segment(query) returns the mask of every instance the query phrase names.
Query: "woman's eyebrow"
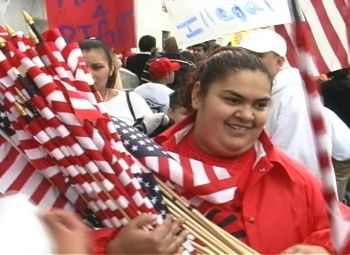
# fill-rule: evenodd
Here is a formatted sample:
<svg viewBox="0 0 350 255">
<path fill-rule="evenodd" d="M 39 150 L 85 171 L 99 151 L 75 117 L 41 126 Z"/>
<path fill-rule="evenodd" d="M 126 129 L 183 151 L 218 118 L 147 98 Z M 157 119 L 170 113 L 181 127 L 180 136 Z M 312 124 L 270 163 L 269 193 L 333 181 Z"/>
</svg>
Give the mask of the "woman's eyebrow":
<svg viewBox="0 0 350 255">
<path fill-rule="evenodd" d="M 264 98 L 260 98 L 255 101 L 257 101 L 262 102 L 260 101 L 267 102 L 271 101 L 271 97 L 262 97 Z"/>
<path fill-rule="evenodd" d="M 244 96 L 234 91 L 230 90 L 224 90 L 224 93 L 229 94 L 232 96 L 233 96 L 243 99 L 244 97 Z"/>
<path fill-rule="evenodd" d="M 229 95 L 237 97 L 241 99 L 245 99 L 246 98 L 242 95 L 234 91 L 230 90 L 225 90 L 224 93 L 231 94 Z M 259 98 L 255 101 L 271 101 L 271 97 L 269 96 L 267 96 L 265 97 Z"/>
<path fill-rule="evenodd" d="M 97 62 L 90 64 L 96 66 L 103 65 L 103 63 Z"/>
</svg>

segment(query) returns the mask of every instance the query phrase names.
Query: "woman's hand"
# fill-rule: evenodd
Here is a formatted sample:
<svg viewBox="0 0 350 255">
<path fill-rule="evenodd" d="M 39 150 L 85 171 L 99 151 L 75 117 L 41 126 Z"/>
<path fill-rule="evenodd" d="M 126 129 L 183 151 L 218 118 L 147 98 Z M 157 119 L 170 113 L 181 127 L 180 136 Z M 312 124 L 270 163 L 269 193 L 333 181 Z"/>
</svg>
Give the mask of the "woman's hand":
<svg viewBox="0 0 350 255">
<path fill-rule="evenodd" d="M 174 220 L 172 216 L 167 216 L 163 223 L 155 226 L 152 230 L 145 230 L 149 225 L 154 225 L 156 217 L 155 215 L 142 214 L 129 222 L 113 240 L 107 245 L 107 254 L 169 254 L 180 253 L 182 250 L 181 244 L 185 241 L 188 231 L 182 231 L 179 233 L 183 220 Z"/>
<path fill-rule="evenodd" d="M 89 248 L 90 242 L 90 238 L 88 229 L 82 221 L 75 214 L 61 210 L 53 210 L 42 214 L 42 218 L 48 227 L 53 237 L 57 247 L 57 254 L 90 254 L 90 250 Z"/>
<path fill-rule="evenodd" d="M 282 252 L 281 254 L 329 254 L 329 252 L 324 248 L 320 246 L 312 245 L 307 245 L 299 244 L 301 245 L 297 245 L 290 247 Z"/>
</svg>

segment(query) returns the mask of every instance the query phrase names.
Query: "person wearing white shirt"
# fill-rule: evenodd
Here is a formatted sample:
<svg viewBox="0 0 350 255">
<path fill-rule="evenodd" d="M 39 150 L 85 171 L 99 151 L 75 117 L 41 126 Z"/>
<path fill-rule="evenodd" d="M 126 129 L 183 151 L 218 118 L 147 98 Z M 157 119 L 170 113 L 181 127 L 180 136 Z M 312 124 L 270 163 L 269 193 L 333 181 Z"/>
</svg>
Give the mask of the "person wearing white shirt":
<svg viewBox="0 0 350 255">
<path fill-rule="evenodd" d="M 350 178 L 350 130 L 346 124 L 339 118 L 337 114 L 328 108 L 324 106 L 323 113 L 325 122 L 327 130 L 330 136 L 329 143 L 329 147 L 331 148 L 332 162 L 334 167 L 336 178 L 337 183 L 338 197 L 340 201 L 345 197 L 346 188 Z"/>
<path fill-rule="evenodd" d="M 265 127 L 272 139 L 274 143 L 288 155 L 306 166 L 311 173 L 320 179 L 321 174 L 316 151 L 315 142 L 310 117 L 308 113 L 308 105 L 302 79 L 298 69 L 288 66 L 285 60 L 287 49 L 285 39 L 273 30 L 269 29 L 257 29 L 244 37 L 238 46 L 246 49 L 257 55 L 267 67 L 273 79 L 271 108 L 269 117 Z M 331 176 L 334 189 L 336 190 L 336 181 L 335 174 Z M 328 151 L 331 152 L 331 146 Z"/>
<path fill-rule="evenodd" d="M 95 38 L 82 40 L 79 44 L 82 51 L 86 64 L 90 71 L 94 80 L 96 89 L 99 91 L 104 102 L 105 109 L 109 115 L 120 119 L 132 126 L 137 119 L 142 118 L 146 115 L 153 113 L 143 98 L 137 94 L 130 91 L 128 95 L 125 91 L 119 89 L 115 89 L 115 84 L 116 76 L 115 67 L 113 59 L 113 55 L 107 45 L 102 41 Z"/>
<path fill-rule="evenodd" d="M 157 113 L 162 112 L 166 112 L 169 106 L 169 95 L 175 91 L 167 86 L 167 84 L 171 84 L 174 80 L 174 72 L 180 70 L 180 64 L 177 62 L 171 62 L 167 57 L 161 57 L 156 59 L 151 62 L 148 68 L 152 81 L 141 85 L 134 89 L 134 92 L 137 93 L 143 97 L 153 112 Z"/>
</svg>

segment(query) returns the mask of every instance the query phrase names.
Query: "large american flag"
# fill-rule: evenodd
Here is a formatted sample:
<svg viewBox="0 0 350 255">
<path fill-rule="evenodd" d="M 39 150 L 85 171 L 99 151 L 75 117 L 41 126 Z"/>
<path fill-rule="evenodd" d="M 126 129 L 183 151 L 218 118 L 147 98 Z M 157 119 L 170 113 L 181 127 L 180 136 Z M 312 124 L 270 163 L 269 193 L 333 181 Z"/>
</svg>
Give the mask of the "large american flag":
<svg viewBox="0 0 350 255">
<path fill-rule="evenodd" d="M 323 74 L 340 69 L 349 67 L 349 59 L 350 53 L 349 48 L 350 28 L 350 13 L 348 0 L 300 0 L 299 3 L 306 22 L 304 30 L 310 35 L 308 43 L 310 52 L 314 57 L 314 66 L 312 66 L 313 74 Z M 298 46 L 295 37 L 294 23 L 290 24 L 275 26 L 275 30 L 285 38 L 288 46 L 287 58 L 292 66 L 298 66 L 298 57 L 297 59 Z"/>
</svg>

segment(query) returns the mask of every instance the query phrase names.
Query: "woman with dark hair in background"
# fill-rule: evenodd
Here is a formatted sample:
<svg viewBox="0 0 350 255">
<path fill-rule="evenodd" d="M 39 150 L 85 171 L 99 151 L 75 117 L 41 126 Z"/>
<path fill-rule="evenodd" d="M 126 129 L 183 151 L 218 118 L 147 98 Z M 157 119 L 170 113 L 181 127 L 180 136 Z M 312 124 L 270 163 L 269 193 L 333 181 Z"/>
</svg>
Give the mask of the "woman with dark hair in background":
<svg viewBox="0 0 350 255">
<path fill-rule="evenodd" d="M 91 39 L 85 39 L 79 43 L 81 49 L 83 53 L 86 64 L 92 74 L 96 88 L 100 93 L 104 102 L 107 111 L 109 115 L 116 117 L 120 119 L 129 125 L 133 125 L 137 119 L 143 118 L 146 115 L 152 114 L 152 112 L 143 98 L 139 95 L 133 92 L 128 92 L 114 88 L 116 79 L 117 72 L 115 70 L 114 57 L 108 46 L 102 41 L 98 39 L 93 38 Z"/>
</svg>

